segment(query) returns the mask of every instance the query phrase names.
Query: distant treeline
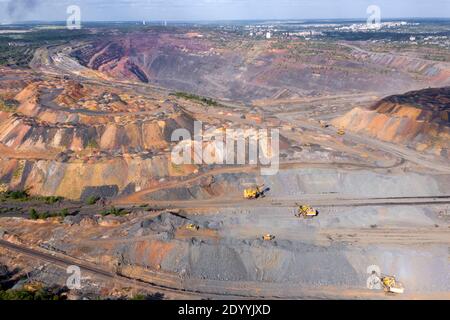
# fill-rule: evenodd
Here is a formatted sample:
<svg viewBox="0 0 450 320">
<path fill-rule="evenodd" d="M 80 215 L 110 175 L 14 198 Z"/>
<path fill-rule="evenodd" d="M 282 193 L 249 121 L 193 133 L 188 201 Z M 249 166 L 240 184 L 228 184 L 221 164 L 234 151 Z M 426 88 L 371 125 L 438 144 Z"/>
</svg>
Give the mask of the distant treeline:
<svg viewBox="0 0 450 320">
<path fill-rule="evenodd" d="M 326 34 L 326 37 L 338 40 L 355 41 L 385 40 L 394 41 L 409 41 L 411 36 L 417 37 L 440 36 L 446 36 L 450 37 L 450 32 L 426 33 L 422 34 L 412 33 L 400 33 L 380 31 L 368 32 L 356 32 L 334 31 L 323 32 Z"/>
<path fill-rule="evenodd" d="M 172 94 L 170 94 L 179 98 L 183 98 L 189 100 L 191 100 L 203 103 L 209 106 L 220 106 L 222 105 L 215 100 L 207 97 L 203 97 L 198 95 L 193 94 L 184 92 L 177 92 Z"/>
</svg>

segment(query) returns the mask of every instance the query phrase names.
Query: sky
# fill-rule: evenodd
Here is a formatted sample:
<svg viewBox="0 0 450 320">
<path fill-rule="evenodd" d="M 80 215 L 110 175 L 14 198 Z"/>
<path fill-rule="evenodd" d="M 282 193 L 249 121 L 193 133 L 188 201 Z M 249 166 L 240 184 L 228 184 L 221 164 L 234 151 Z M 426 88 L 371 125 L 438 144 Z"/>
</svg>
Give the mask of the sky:
<svg viewBox="0 0 450 320">
<path fill-rule="evenodd" d="M 190 20 L 194 21 L 203 20 L 243 20 L 306 19 L 359 18 L 364 19 L 368 18 L 367 9 L 370 5 L 378 5 L 381 10 L 381 18 L 434 17 L 450 18 L 450 0 L 0 0 L 0 22 L 24 21 L 29 20 L 65 21 L 69 15 L 67 13 L 67 7 L 71 5 L 78 5 L 81 10 L 82 21 L 86 21 L 167 20 Z"/>
</svg>

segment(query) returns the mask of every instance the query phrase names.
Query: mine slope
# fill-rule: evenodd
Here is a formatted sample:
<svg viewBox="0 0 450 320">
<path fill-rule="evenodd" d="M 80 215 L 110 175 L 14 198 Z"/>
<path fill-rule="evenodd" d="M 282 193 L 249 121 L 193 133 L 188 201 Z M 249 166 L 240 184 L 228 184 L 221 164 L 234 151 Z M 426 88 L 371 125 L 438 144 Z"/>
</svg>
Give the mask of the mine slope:
<svg viewBox="0 0 450 320">
<path fill-rule="evenodd" d="M 205 36 L 200 32 L 183 33 L 171 32 L 147 32 L 143 34 L 136 33 L 118 37 L 110 37 L 89 43 L 73 51 L 71 56 L 79 61 L 83 66 L 119 80 L 130 80 L 156 84 L 170 89 L 197 93 L 233 101 L 249 102 L 260 99 L 287 100 L 307 96 L 359 91 L 392 92 L 400 92 L 419 87 L 430 86 L 443 83 L 449 83 L 450 63 L 436 62 L 408 56 L 398 56 L 387 53 L 373 53 L 350 44 L 292 41 L 256 41 L 225 34 L 211 33 Z"/>
<path fill-rule="evenodd" d="M 450 87 L 442 87 L 444 88 L 427 89 L 386 97 L 369 108 L 355 108 L 345 115 L 335 120 L 334 124 L 339 127 L 343 127 L 352 132 L 361 133 L 389 142 L 406 145 L 420 152 L 424 152 L 433 154 L 444 159 L 448 159 L 450 155 Z"/>
</svg>

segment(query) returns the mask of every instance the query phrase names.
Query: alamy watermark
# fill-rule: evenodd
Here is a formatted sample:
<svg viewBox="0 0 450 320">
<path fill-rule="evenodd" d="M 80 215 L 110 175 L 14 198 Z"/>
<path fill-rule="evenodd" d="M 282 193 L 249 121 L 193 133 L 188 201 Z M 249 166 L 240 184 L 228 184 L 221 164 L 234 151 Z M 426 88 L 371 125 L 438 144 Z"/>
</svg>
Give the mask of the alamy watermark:
<svg viewBox="0 0 450 320">
<path fill-rule="evenodd" d="M 81 268 L 75 265 L 70 265 L 72 266 L 67 267 L 66 272 L 69 276 L 66 281 L 66 286 L 71 290 L 77 290 L 81 289 Z"/>
<path fill-rule="evenodd" d="M 367 273 L 371 275 L 367 278 L 366 284 L 368 289 L 373 290 L 379 290 L 383 289 L 383 287 L 381 277 L 381 269 L 379 266 L 375 265 L 370 265 L 372 266 L 367 267 Z"/>
<path fill-rule="evenodd" d="M 381 27 L 381 9 L 379 6 L 375 5 L 372 5 L 368 6 L 367 11 L 366 11 L 369 16 L 367 20 L 367 25 L 370 29 L 379 30 Z"/>
<path fill-rule="evenodd" d="M 69 16 L 68 17 L 66 21 L 66 25 L 67 29 L 72 30 L 77 30 L 81 29 L 81 9 L 79 6 L 75 5 L 72 5 L 68 6 L 66 11 Z"/>
<path fill-rule="evenodd" d="M 176 165 L 188 164 L 225 165 L 248 165 L 261 166 L 261 175 L 274 175 L 278 173 L 279 167 L 279 129 L 221 129 L 213 127 L 204 130 L 202 121 L 195 121 L 193 138 L 189 130 L 180 128 L 174 131 L 171 138 L 171 142 L 178 142 L 171 152 L 171 162 Z"/>
</svg>

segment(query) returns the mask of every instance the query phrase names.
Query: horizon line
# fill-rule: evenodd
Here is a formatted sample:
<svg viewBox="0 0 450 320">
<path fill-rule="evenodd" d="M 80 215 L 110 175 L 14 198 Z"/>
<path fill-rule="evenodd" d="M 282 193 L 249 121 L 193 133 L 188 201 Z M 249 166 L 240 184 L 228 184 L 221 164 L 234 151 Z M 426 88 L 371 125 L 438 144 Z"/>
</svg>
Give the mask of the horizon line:
<svg viewBox="0 0 450 320">
<path fill-rule="evenodd" d="M 134 20 L 136 19 L 131 20 L 127 19 L 123 20 L 86 20 L 81 23 L 114 23 L 127 22 L 131 23 L 133 22 L 137 23 L 145 21 L 149 23 L 156 22 L 194 23 L 223 22 L 232 22 L 255 21 L 295 21 L 297 22 L 304 21 L 366 21 L 368 18 L 283 18 L 279 19 L 275 18 L 258 18 L 252 19 L 215 19 L 209 20 L 203 19 L 197 20 L 169 19 L 152 19 L 146 20 L 142 19 Z M 65 20 L 20 20 L 7 22 L 0 21 L 3 25 L 31 23 L 65 23 Z M 431 20 L 433 19 L 450 20 L 450 17 L 388 17 L 381 20 L 381 22 L 389 20 Z"/>
</svg>

